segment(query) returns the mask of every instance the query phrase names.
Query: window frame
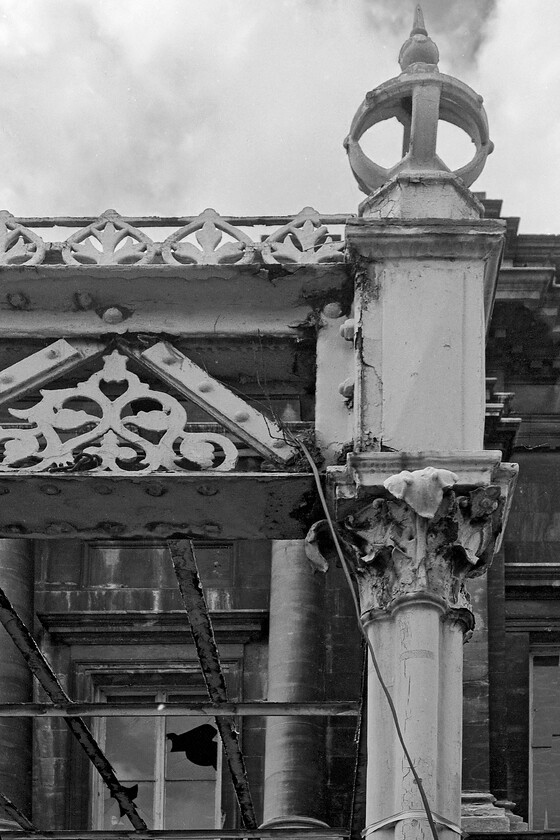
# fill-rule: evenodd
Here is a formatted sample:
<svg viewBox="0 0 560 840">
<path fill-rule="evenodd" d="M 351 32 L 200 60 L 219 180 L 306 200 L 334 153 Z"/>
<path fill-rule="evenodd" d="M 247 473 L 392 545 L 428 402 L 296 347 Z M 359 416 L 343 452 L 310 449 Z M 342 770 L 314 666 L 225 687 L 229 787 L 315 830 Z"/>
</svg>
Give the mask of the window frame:
<svg viewBox="0 0 560 840">
<path fill-rule="evenodd" d="M 533 747 L 534 731 L 535 697 L 534 699 L 534 663 L 535 657 L 550 657 L 555 656 L 560 658 L 560 645 L 532 645 L 529 654 L 529 728 L 529 737 L 528 752 L 529 756 L 528 779 L 528 827 L 529 831 L 542 831 L 546 829 L 534 829 L 534 764 L 535 748 Z M 552 828 L 551 831 L 558 831 L 558 828 Z M 558 666 L 560 669 L 560 661 Z"/>
<path fill-rule="evenodd" d="M 176 645 L 169 646 L 157 644 L 146 657 L 139 658 L 140 649 L 134 645 L 125 645 L 119 650 L 122 657 L 118 659 L 105 648 L 105 656 L 99 657 L 100 650 L 95 646 L 82 648 L 72 670 L 75 696 L 86 702 L 93 701 L 103 692 L 111 694 L 141 694 L 144 690 L 153 696 L 158 689 L 174 694 L 191 695 L 193 701 L 207 702 L 208 698 L 195 649 Z M 76 830 L 92 829 L 92 767 L 82 751 L 68 735 L 64 726 L 63 730 L 70 753 L 70 766 L 68 775 L 64 774 L 66 815 L 64 825 Z M 226 644 L 221 647 L 221 662 L 231 700 L 240 700 L 243 669 L 243 644 Z M 224 828 L 239 828 L 239 814 L 226 762 L 222 762 L 221 786 L 222 810 L 225 815 Z M 237 718 L 237 725 L 242 740 L 242 718 Z M 89 722 L 94 732 L 96 718 L 92 717 Z M 87 652 L 92 656 L 83 656 Z"/>
<path fill-rule="evenodd" d="M 166 749 L 166 716 L 154 716 L 152 719 L 156 730 L 154 764 L 154 792 L 152 818 L 152 826 L 148 825 L 149 830 L 163 830 L 165 817 Z M 126 687 L 97 687 L 95 691 L 95 702 L 105 702 L 108 694 L 116 694 L 120 697 L 144 695 L 148 698 L 153 698 L 155 702 L 166 702 L 176 694 L 191 694 L 188 690 L 179 686 L 160 689 L 148 686 L 144 687 L 140 686 Z M 91 765 L 90 774 L 90 794 L 89 824 L 93 830 L 110 831 L 114 829 L 104 827 L 104 783 L 96 770 Z M 222 828 L 223 816 L 223 746 L 217 734 L 218 754 L 215 784 L 214 807 L 214 824 L 212 828 Z M 93 729 L 95 738 L 105 752 L 105 734 L 107 717 L 95 717 Z M 208 698 L 196 691 L 191 693 L 193 702 L 203 701 Z M 123 830 L 122 826 L 115 826 L 115 831 Z M 127 780 L 118 779 L 126 786 Z M 187 826 L 193 829 L 197 826 Z"/>
</svg>

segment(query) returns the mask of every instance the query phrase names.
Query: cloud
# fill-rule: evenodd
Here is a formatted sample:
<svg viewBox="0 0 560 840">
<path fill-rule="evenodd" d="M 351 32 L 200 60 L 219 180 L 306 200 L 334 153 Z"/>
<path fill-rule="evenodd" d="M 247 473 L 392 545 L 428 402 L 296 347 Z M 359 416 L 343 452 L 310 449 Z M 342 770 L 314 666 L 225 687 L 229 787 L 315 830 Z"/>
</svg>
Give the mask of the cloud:
<svg viewBox="0 0 560 840">
<path fill-rule="evenodd" d="M 540 0 L 537 7 L 518 0 L 501 0 L 491 33 L 480 53 L 477 71 L 473 81 L 484 95 L 486 109 L 489 115 L 491 132 L 496 148 L 481 179 L 481 187 L 496 197 L 505 197 L 503 210 L 505 214 L 521 216 L 521 230 L 533 233 L 560 233 L 557 196 L 560 192 L 560 169 L 555 163 L 560 143 L 560 54 L 558 50 L 558 0 Z"/>
<path fill-rule="evenodd" d="M 421 4 L 427 30 L 430 35 L 440 46 L 442 57 L 447 64 L 449 70 L 454 72 L 475 62 L 478 52 L 486 37 L 489 22 L 493 19 L 496 11 L 496 0 L 469 0 L 468 4 L 461 0 L 424 0 Z M 374 31 L 390 32 L 393 37 L 402 40 L 404 34 L 410 30 L 414 4 L 390 2 L 392 0 L 362 0 L 361 13 L 366 24 Z"/>
<path fill-rule="evenodd" d="M 213 205 L 220 213 L 292 213 L 311 203 L 323 212 L 353 212 L 361 198 L 348 167 L 341 143 L 365 92 L 398 73 L 397 54 L 411 27 L 414 3 L 337 0 L 149 0 L 0 0 L 0 77 L 2 81 L 0 205 L 19 215 L 91 214 L 112 207 L 125 214 L 191 214 Z M 517 88 L 528 97 L 529 114 L 538 123 L 539 113 L 517 57 L 509 55 L 504 29 L 518 41 L 530 34 L 529 52 L 539 53 L 537 34 L 546 0 L 541 0 L 538 17 L 516 0 L 423 0 L 426 23 L 440 50 L 442 71 L 456 74 L 485 94 L 501 163 L 486 180 L 494 198 L 507 194 L 510 212 L 524 212 L 524 207 L 511 208 L 511 166 L 528 153 L 507 136 L 508 109 L 516 119 Z M 371 147 L 382 156 L 399 159 L 398 142 L 381 136 Z M 539 145 L 556 140 L 556 123 L 552 119 Z M 544 181 L 541 159 L 525 169 Z M 515 24 L 505 22 L 505 7 L 517 8 Z M 518 130 L 530 147 L 528 125 L 520 119 Z M 533 198 L 527 184 L 525 204 Z M 515 82 L 504 78 L 509 67 Z"/>
</svg>

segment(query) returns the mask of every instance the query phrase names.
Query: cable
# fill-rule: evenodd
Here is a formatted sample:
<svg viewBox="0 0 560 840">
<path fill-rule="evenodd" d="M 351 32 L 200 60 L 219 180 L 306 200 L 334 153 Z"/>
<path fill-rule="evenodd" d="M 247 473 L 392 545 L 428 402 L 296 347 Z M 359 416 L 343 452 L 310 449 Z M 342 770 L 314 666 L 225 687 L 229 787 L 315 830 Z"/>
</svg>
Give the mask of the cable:
<svg viewBox="0 0 560 840">
<path fill-rule="evenodd" d="M 439 840 L 439 837 L 430 805 L 421 780 L 415 768 L 405 743 L 394 702 L 381 674 L 373 646 L 363 625 L 358 601 L 346 559 L 343 553 L 340 543 L 323 491 L 319 474 L 316 466 L 304 443 L 295 437 L 287 430 L 294 442 L 303 452 L 311 468 L 319 496 L 338 556 L 340 560 L 351 595 L 360 632 L 364 638 L 371 657 L 376 675 L 388 703 L 398 738 L 418 789 L 430 828 L 434 840 Z"/>
</svg>

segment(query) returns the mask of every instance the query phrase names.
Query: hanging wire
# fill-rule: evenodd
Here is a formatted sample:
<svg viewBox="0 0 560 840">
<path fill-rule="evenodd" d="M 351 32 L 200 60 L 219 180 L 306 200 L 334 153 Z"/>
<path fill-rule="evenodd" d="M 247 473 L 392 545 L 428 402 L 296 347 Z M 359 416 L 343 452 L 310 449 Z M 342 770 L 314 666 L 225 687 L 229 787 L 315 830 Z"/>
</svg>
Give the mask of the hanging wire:
<svg viewBox="0 0 560 840">
<path fill-rule="evenodd" d="M 430 828 L 434 840 L 439 840 L 439 836 L 428 799 L 420 777 L 417 772 L 405 743 L 398 716 L 392 697 L 381 673 L 373 646 L 362 622 L 361 611 L 346 559 L 343 553 L 340 543 L 326 500 L 317 468 L 305 444 L 287 431 L 292 440 L 302 451 L 310 465 L 319 497 L 331 534 L 351 595 L 358 626 L 367 646 L 378 681 L 387 700 L 398 738 L 418 789 Z"/>
</svg>

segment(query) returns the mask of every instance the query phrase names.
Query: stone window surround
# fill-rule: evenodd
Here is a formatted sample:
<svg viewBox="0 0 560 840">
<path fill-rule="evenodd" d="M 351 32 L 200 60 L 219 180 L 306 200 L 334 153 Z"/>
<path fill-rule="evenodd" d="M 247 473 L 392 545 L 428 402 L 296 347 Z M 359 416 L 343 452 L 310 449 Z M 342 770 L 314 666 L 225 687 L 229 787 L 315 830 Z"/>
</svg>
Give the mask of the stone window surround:
<svg viewBox="0 0 560 840">
<path fill-rule="evenodd" d="M 95 701 L 103 702 L 112 694 L 116 694 L 122 699 L 128 695 L 141 696 L 161 702 L 174 699 L 175 692 L 186 695 L 195 701 L 205 700 L 204 691 L 190 685 L 186 687 L 169 687 L 163 690 L 156 687 L 140 687 L 99 687 L 95 689 Z M 166 718 L 154 718 L 151 725 L 155 731 L 154 780 L 156 797 L 162 800 L 155 808 L 156 819 L 164 820 L 166 808 L 163 800 L 166 783 L 165 768 L 167 748 L 165 738 Z M 92 793 L 89 818 L 91 827 L 98 830 L 105 830 L 103 824 L 104 786 L 100 776 L 90 767 L 90 789 Z M 219 816 L 222 809 L 223 767 L 223 754 L 221 742 L 218 737 L 218 763 L 217 772 L 214 782 L 215 820 L 214 827 L 220 827 Z M 92 724 L 93 734 L 103 750 L 106 751 L 105 723 L 109 719 L 95 718 Z M 208 721 L 208 718 L 197 719 L 190 717 L 195 726 Z M 162 829 L 164 824 L 156 824 L 152 827 Z M 130 782 L 120 779 L 122 783 L 128 786 Z M 114 830 L 123 830 L 119 824 Z M 149 824 L 151 815 L 146 815 Z M 128 827 L 125 819 L 124 828 Z M 186 780 L 183 784 L 190 784 Z"/>
<path fill-rule="evenodd" d="M 109 660 L 97 656 L 95 646 L 85 653 L 82 648 L 72 667 L 73 696 L 80 701 L 94 702 L 102 691 L 118 691 L 129 688 L 136 691 L 163 690 L 174 690 L 183 694 L 192 693 L 193 701 L 205 701 L 207 697 L 202 676 L 194 648 L 182 648 L 182 658 L 173 661 L 167 646 L 158 646 L 144 653 L 145 658 L 139 658 L 140 652 L 136 646 L 126 646 L 128 656 L 122 656 L 124 650 L 119 651 L 122 657 Z M 75 823 L 87 812 L 90 826 L 91 816 L 90 795 L 93 770 L 75 743 L 68 741 L 68 763 L 65 774 L 67 824 Z M 231 700 L 240 700 L 243 663 L 243 647 L 239 645 L 228 645 L 222 650 L 221 660 Z M 228 772 L 226 767 L 222 783 L 223 809 L 229 816 L 230 827 L 237 827 L 230 822 L 236 813 L 231 787 L 228 783 Z M 173 653 L 178 654 L 177 646 L 172 646 Z M 242 726 L 238 723 L 242 739 Z"/>
</svg>

